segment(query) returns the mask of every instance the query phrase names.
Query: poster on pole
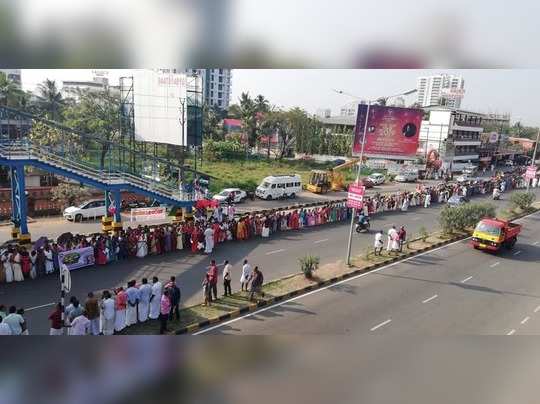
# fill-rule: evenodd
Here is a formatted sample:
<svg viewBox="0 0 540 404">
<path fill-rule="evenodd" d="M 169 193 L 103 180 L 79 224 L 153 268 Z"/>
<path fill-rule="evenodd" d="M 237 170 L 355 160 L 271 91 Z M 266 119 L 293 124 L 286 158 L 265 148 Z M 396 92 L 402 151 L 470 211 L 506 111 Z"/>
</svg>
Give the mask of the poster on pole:
<svg viewBox="0 0 540 404">
<path fill-rule="evenodd" d="M 59 252 L 58 257 L 60 266 L 65 265 L 70 271 L 73 270 L 88 266 L 91 266 L 95 264 L 94 249 L 91 247 L 82 248 Z"/>
<path fill-rule="evenodd" d="M 529 166 L 526 171 L 525 173 L 525 177 L 526 179 L 531 180 L 535 178 L 536 176 L 537 171 L 537 167 L 535 166 Z"/>
<path fill-rule="evenodd" d="M 368 157 L 386 158 L 415 156 L 418 148 L 420 128 L 423 115 L 423 111 L 418 109 L 371 105 L 369 108 L 369 117 L 366 118 L 368 106 L 365 104 L 359 104 L 353 146 L 353 155 L 360 155 L 362 148 L 362 141 L 364 134 L 364 129 L 367 118 L 367 132 L 365 136 L 364 155 Z"/>
<path fill-rule="evenodd" d="M 183 146 L 187 146 L 187 107 L 186 103 L 187 93 L 187 79 L 185 74 L 179 74 L 146 69 L 134 70 L 133 80 L 135 139 L 139 141 L 169 144 Z"/>
<path fill-rule="evenodd" d="M 365 187 L 361 185 L 351 184 L 348 189 L 348 194 L 346 206 L 350 208 L 361 209 L 363 206 L 363 198 L 365 191 Z"/>
</svg>

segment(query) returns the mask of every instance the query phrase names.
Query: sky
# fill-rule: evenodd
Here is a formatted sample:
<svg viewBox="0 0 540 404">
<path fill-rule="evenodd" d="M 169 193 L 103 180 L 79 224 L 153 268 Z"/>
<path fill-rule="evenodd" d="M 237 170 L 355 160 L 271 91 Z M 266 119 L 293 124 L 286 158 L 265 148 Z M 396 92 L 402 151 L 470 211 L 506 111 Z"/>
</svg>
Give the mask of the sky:
<svg viewBox="0 0 540 404">
<path fill-rule="evenodd" d="M 313 114 L 320 108 L 330 108 L 334 114 L 338 114 L 340 107 L 355 99 L 332 90 L 340 90 L 363 99 L 374 99 L 403 92 L 415 88 L 417 77 L 428 74 L 445 73 L 461 74 L 465 80 L 465 94 L 461 108 L 469 110 L 485 112 L 511 113 L 512 121 L 521 121 L 524 125 L 540 126 L 540 114 L 537 106 L 540 95 L 540 70 L 528 69 L 427 70 L 377 70 L 343 69 L 234 69 L 232 81 L 232 102 L 236 102 L 242 92 L 248 92 L 254 97 L 259 94 L 264 95 L 274 106 L 288 108 L 298 106 Z M 22 70 L 23 87 L 28 90 L 33 90 L 37 84 L 47 78 L 59 81 L 76 79 L 89 80 L 93 75 L 92 70 L 63 69 L 47 70 Z M 112 83 L 116 83 L 121 75 L 129 75 L 129 70 L 109 70 L 109 77 Z M 408 97 L 407 102 L 415 101 Z"/>
</svg>

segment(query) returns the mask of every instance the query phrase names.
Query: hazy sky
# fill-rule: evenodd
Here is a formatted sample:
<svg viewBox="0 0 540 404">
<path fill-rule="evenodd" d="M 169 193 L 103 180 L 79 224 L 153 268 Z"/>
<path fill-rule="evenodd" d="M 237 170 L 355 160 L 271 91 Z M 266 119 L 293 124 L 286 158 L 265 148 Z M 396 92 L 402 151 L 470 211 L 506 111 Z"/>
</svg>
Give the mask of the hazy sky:
<svg viewBox="0 0 540 404">
<path fill-rule="evenodd" d="M 353 100 L 353 98 L 334 93 L 333 89 L 338 89 L 362 98 L 373 99 L 398 93 L 415 88 L 417 76 L 442 72 L 462 74 L 465 80 L 465 95 L 461 108 L 482 112 L 508 112 L 512 114 L 512 120 L 519 120 L 528 125 L 540 125 L 540 110 L 539 106 L 540 92 L 540 70 L 515 69 L 511 70 L 386 70 L 325 70 L 321 69 L 307 70 L 233 70 L 232 101 L 236 102 L 242 92 L 247 91 L 253 96 L 263 94 L 273 105 L 287 107 L 299 106 L 313 113 L 319 108 L 331 108 L 334 114 L 338 113 L 341 106 Z M 92 70 L 59 70 L 23 70 L 23 84 L 26 89 L 32 89 L 41 81 L 48 77 L 55 80 L 92 79 Z M 113 70 L 108 74 L 112 82 L 116 82 L 119 76 L 129 74 L 129 70 Z"/>
</svg>

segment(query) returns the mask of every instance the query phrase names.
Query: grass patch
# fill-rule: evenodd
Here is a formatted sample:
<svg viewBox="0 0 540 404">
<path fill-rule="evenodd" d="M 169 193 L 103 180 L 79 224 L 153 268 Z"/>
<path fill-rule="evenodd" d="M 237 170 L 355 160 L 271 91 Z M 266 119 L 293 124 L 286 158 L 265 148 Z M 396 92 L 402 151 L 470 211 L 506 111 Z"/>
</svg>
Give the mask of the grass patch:
<svg viewBox="0 0 540 404">
<path fill-rule="evenodd" d="M 282 161 L 259 159 L 254 160 L 218 161 L 204 161 L 202 167 L 198 166 L 198 170 L 217 178 L 211 181 L 210 187 L 210 191 L 215 193 L 224 188 L 231 187 L 237 187 L 252 191 L 258 186 L 264 177 L 272 175 L 297 174 L 301 176 L 303 184 L 307 184 L 309 180 L 311 170 L 316 169 L 325 170 L 334 166 L 334 163 L 318 163 L 309 161 L 295 160 L 284 160 Z M 355 180 L 355 167 L 343 170 L 345 177 L 345 181 L 348 182 Z"/>
</svg>

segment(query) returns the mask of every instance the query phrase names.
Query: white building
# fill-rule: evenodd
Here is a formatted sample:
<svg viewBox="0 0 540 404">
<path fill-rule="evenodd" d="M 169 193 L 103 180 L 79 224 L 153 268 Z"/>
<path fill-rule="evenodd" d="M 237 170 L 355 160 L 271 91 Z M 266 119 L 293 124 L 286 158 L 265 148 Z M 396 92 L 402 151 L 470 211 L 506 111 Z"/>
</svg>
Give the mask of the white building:
<svg viewBox="0 0 540 404">
<path fill-rule="evenodd" d="M 323 108 L 325 109 L 317 109 L 316 114 L 317 117 L 322 118 L 330 118 L 331 116 L 331 109 L 327 108 Z"/>
<path fill-rule="evenodd" d="M 439 75 L 423 76 L 418 78 L 417 83 L 417 101 L 421 107 L 436 106 L 436 105 L 447 106 L 450 108 L 460 108 L 464 90 L 464 80 L 462 76 L 443 74 L 437 74 Z"/>
<path fill-rule="evenodd" d="M 365 104 L 368 102 L 361 100 L 357 101 L 353 101 L 348 103 L 344 105 L 340 108 L 340 116 L 356 116 L 358 111 L 358 105 L 361 104 Z"/>
<path fill-rule="evenodd" d="M 95 76 L 92 81 L 62 81 L 62 85 L 61 92 L 63 98 L 69 98 L 73 99 L 77 101 L 79 99 L 79 95 L 81 91 L 93 91 L 97 92 L 102 91 L 109 88 L 111 92 L 119 94 L 120 92 L 118 86 L 110 86 L 109 83 L 108 78 L 103 76 Z"/>
<path fill-rule="evenodd" d="M 480 136 L 483 131 L 482 124 L 483 114 L 468 111 L 458 110 L 441 107 L 430 109 L 428 120 L 422 121 L 419 139 L 419 146 L 418 153 L 426 156 L 432 150 L 437 150 L 443 161 L 443 168 L 458 171 L 462 170 L 464 166 L 470 163 L 477 165 L 479 158 L 481 141 Z"/>
<path fill-rule="evenodd" d="M 5 73 L 7 77 L 7 78 L 20 85 L 21 83 L 21 69 L 0 69 L 0 72 Z"/>
<path fill-rule="evenodd" d="M 232 87 L 232 69 L 188 69 L 187 73 L 197 73 L 202 77 L 203 95 L 205 101 L 207 105 L 218 107 L 220 109 L 227 110 L 230 104 L 230 100 Z"/>
</svg>

